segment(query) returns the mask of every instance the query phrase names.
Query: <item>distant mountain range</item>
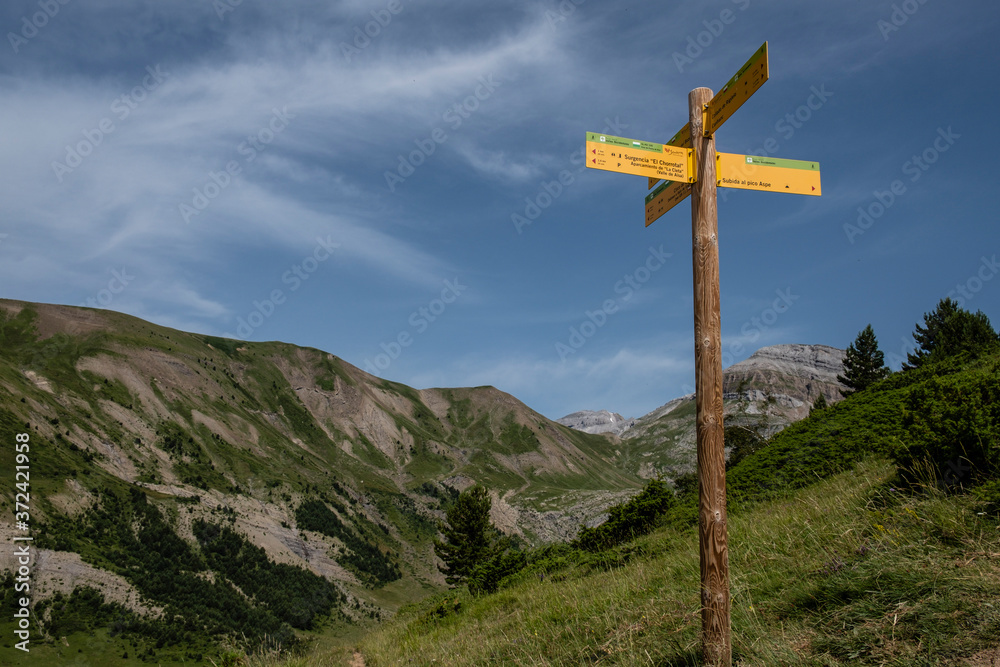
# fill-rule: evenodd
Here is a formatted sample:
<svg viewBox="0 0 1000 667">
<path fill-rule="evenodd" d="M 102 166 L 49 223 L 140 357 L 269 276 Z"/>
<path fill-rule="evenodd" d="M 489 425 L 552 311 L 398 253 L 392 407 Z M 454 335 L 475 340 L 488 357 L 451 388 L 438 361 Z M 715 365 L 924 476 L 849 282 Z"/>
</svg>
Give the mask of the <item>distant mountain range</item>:
<svg viewBox="0 0 1000 667">
<path fill-rule="evenodd" d="M 843 372 L 844 350 L 821 345 L 784 344 L 762 348 L 745 360 L 723 370 L 723 386 L 726 424 L 737 424 L 751 421 L 766 424 L 765 431 L 773 433 L 808 415 L 810 407 L 821 394 L 829 404 L 841 400 L 841 385 L 836 377 Z M 576 412 L 559 419 L 559 423 L 590 433 L 606 433 L 620 436 L 615 448 L 615 461 L 624 469 L 645 478 L 692 471 L 696 458 L 694 393 L 674 399 L 638 419 L 627 419 L 606 410 Z"/>
</svg>

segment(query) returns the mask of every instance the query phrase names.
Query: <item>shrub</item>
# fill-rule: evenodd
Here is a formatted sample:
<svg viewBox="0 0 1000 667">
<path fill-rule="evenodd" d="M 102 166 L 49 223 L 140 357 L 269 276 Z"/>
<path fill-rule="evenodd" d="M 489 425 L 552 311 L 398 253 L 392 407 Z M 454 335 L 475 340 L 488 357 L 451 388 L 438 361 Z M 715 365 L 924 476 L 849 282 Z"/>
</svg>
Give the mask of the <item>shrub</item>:
<svg viewBox="0 0 1000 667">
<path fill-rule="evenodd" d="M 944 377 L 933 377 L 913 388 L 906 399 L 903 422 L 908 438 L 891 453 L 903 476 L 911 482 L 917 481 L 920 469 L 929 467 L 937 485 L 948 491 L 974 487 L 996 478 L 1000 472 L 1000 379 L 995 372 L 981 371 L 970 377 L 966 374 Z"/>
<path fill-rule="evenodd" d="M 675 503 L 674 496 L 667 484 L 660 480 L 650 480 L 640 493 L 624 503 L 613 506 L 609 509 L 609 517 L 605 522 L 593 528 L 583 525 L 576 539 L 571 543 L 575 547 L 594 552 L 610 548 L 652 531 L 657 524 L 659 517 L 669 510 Z"/>
<path fill-rule="evenodd" d="M 496 554 L 490 559 L 478 565 L 472 572 L 468 580 L 469 592 L 474 595 L 489 594 L 494 593 L 498 590 L 503 579 L 519 572 L 527 565 L 526 555 L 521 550 L 506 550 Z"/>
<path fill-rule="evenodd" d="M 1000 480 L 992 480 L 975 489 L 975 496 L 985 503 L 985 508 L 987 513 L 1000 515 Z"/>
</svg>

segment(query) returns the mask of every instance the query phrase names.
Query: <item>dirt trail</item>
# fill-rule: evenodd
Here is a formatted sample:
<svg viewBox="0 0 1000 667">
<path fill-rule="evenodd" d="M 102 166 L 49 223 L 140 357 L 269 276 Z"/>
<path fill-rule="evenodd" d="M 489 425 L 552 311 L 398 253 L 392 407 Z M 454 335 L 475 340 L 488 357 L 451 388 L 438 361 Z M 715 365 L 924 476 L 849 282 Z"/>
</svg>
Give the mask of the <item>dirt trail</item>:
<svg viewBox="0 0 1000 667">
<path fill-rule="evenodd" d="M 348 667 L 365 667 L 365 662 L 363 657 L 361 653 L 355 651 L 352 659 Z"/>
</svg>

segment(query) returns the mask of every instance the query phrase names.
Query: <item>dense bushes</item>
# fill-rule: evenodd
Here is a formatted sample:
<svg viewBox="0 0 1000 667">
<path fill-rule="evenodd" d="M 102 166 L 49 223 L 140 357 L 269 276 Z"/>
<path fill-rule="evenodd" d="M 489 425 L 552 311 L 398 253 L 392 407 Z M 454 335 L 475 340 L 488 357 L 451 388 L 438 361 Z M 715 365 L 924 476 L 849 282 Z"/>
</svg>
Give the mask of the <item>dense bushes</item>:
<svg viewBox="0 0 1000 667">
<path fill-rule="evenodd" d="M 525 553 L 519 550 L 509 549 L 499 550 L 490 558 L 474 568 L 468 580 L 469 592 L 474 595 L 488 594 L 496 592 L 499 588 L 501 583 L 506 577 L 516 574 L 526 566 L 527 560 Z"/>
<path fill-rule="evenodd" d="M 890 378 L 863 392 L 859 392 L 832 406 L 815 412 L 804 420 L 794 423 L 772 437 L 768 444 L 727 471 L 727 492 L 731 506 L 762 501 L 811 484 L 818 480 L 852 468 L 859 460 L 871 454 L 888 454 L 891 444 L 905 438 L 905 430 L 902 424 L 902 403 L 907 393 L 905 388 L 882 391 L 878 389 Z"/>
<path fill-rule="evenodd" d="M 1000 471 L 1000 380 L 995 363 L 991 368 L 965 374 L 931 378 L 912 388 L 906 400 L 903 421 L 908 437 L 891 452 L 903 475 L 911 481 L 917 481 L 922 472 L 943 489 L 953 491 L 969 488 L 997 478 Z"/>
<path fill-rule="evenodd" d="M 676 505 L 673 492 L 667 484 L 659 480 L 650 480 L 641 492 L 627 501 L 613 506 L 608 511 L 608 520 L 596 527 L 582 527 L 576 539 L 569 544 L 556 543 L 525 551 L 514 547 L 511 538 L 501 535 L 488 522 L 489 499 L 484 490 L 480 492 L 479 512 L 474 513 L 478 518 L 474 523 L 491 535 L 476 541 L 482 548 L 474 553 L 468 549 L 470 543 L 465 538 L 454 539 L 454 544 L 466 549 L 464 558 L 455 558 L 453 563 L 467 565 L 462 581 L 467 583 L 470 593 L 476 595 L 495 593 L 517 574 L 524 571 L 543 578 L 545 574 L 559 571 L 574 564 L 587 564 L 604 569 L 619 566 L 629 559 L 627 554 L 616 554 L 610 549 L 652 531 Z M 463 525 L 452 511 L 451 520 Z"/>
<path fill-rule="evenodd" d="M 442 484 L 426 481 L 419 486 L 416 490 L 424 495 L 436 498 L 439 502 L 443 509 L 458 500 L 460 492 L 454 488 L 446 484 Z"/>
<path fill-rule="evenodd" d="M 302 568 L 270 561 L 263 549 L 249 543 L 242 535 L 230 528 L 197 520 L 191 526 L 209 567 L 237 586 L 243 593 L 262 605 L 281 621 L 299 629 L 311 629 L 317 617 L 326 615 L 345 598 L 333 583 Z"/>
<path fill-rule="evenodd" d="M 656 526 L 660 516 L 667 512 L 674 504 L 674 496 L 672 490 L 662 480 L 650 480 L 641 492 L 626 502 L 609 508 L 609 516 L 605 522 L 595 527 L 582 527 L 572 546 L 590 551 L 598 551 L 609 548 L 650 532 Z"/>
<path fill-rule="evenodd" d="M 873 373 L 872 381 L 842 402 L 811 415 L 774 436 L 768 444 L 733 467 L 727 475 L 728 494 L 734 503 L 755 502 L 792 490 L 851 467 L 870 454 L 889 455 L 895 460 L 903 477 L 912 481 L 932 481 L 950 490 L 979 485 L 1000 474 L 1000 386 L 997 335 L 983 313 L 971 314 L 946 298 L 917 325 L 913 337 L 918 349 L 909 355 L 903 370 L 878 381 Z M 880 354 L 872 331 L 867 352 L 876 371 Z"/>
<path fill-rule="evenodd" d="M 69 596 L 57 591 L 52 597 L 38 603 L 35 608 L 35 618 L 49 618 L 44 625 L 45 632 L 52 637 L 67 636 L 76 632 L 91 632 L 97 628 L 108 627 L 112 637 L 121 634 L 131 634 L 149 637 L 153 639 L 161 639 L 163 634 L 157 627 L 157 623 L 145 620 L 118 603 L 106 603 L 102 594 L 91 587 L 76 587 Z"/>
</svg>

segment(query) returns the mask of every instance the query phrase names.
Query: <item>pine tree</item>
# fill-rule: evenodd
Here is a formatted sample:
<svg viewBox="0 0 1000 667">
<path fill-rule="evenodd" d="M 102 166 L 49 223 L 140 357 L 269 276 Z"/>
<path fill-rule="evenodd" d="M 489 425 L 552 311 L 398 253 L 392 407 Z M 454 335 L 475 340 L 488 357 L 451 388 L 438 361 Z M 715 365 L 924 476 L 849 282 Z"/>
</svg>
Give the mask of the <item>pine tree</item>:
<svg viewBox="0 0 1000 667">
<path fill-rule="evenodd" d="M 962 353 L 968 353 L 974 356 L 996 345 L 1000 337 L 993 329 L 987 316 L 980 311 L 974 314 L 961 308 L 949 298 L 940 301 L 935 310 L 924 315 L 924 326 L 917 324 L 913 336 L 917 344 L 917 350 L 907 355 L 907 361 L 903 366 L 903 370 L 912 370 L 930 362 L 934 362 Z"/>
<path fill-rule="evenodd" d="M 724 447 L 730 451 L 726 463 L 727 470 L 768 444 L 772 428 L 768 418 L 770 406 L 776 401 L 770 391 L 765 391 L 763 409 L 755 409 L 752 414 L 750 410 L 752 404 L 749 378 L 744 378 L 739 383 L 737 390 L 738 398 L 735 411 L 727 420 L 727 424 L 724 428 Z"/>
<path fill-rule="evenodd" d="M 439 526 L 445 540 L 436 540 L 434 546 L 436 554 L 444 563 L 444 567 L 439 566 L 439 570 L 446 575 L 446 581 L 452 585 L 457 585 L 465 582 L 477 566 L 493 557 L 500 539 L 499 533 L 490 520 L 489 515 L 492 503 L 487 489 L 478 485 L 461 493 L 455 504 L 448 508 L 446 515 L 446 522 Z"/>
<path fill-rule="evenodd" d="M 841 390 L 842 395 L 846 396 L 865 389 L 876 382 L 886 377 L 890 372 L 888 368 L 884 366 L 884 353 L 879 349 L 877 339 L 872 328 L 869 323 L 858 335 L 855 341 L 848 348 L 843 362 L 845 373 L 837 376 L 838 381 L 847 386 L 849 390 Z"/>
</svg>

